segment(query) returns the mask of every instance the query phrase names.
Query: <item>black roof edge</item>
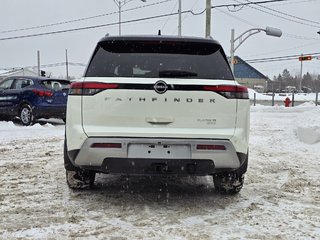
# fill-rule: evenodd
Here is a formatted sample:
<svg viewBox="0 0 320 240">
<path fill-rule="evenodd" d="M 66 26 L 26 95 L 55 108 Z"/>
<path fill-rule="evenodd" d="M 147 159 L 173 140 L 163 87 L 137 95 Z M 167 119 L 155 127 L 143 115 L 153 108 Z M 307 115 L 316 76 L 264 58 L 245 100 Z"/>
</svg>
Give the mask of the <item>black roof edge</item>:
<svg viewBox="0 0 320 240">
<path fill-rule="evenodd" d="M 213 43 L 221 46 L 221 45 L 218 41 L 211 38 L 211 37 L 206 38 L 200 37 L 186 36 L 182 36 L 162 35 L 128 35 L 114 36 L 108 35 L 99 40 L 99 43 L 106 41 L 120 41 L 131 40 L 136 41 L 141 40 L 153 41 L 151 40 L 158 41 L 163 41 L 192 42 Z"/>
</svg>

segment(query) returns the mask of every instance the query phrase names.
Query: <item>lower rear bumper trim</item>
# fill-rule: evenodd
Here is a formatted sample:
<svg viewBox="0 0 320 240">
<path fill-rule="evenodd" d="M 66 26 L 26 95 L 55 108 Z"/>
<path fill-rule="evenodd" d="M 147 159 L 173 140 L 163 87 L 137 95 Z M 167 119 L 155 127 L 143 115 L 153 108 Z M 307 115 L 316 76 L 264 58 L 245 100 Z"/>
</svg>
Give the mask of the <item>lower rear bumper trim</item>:
<svg viewBox="0 0 320 240">
<path fill-rule="evenodd" d="M 101 167 L 101 172 L 117 174 L 134 174 L 141 175 L 139 174 L 148 175 L 158 174 L 179 175 L 193 175 L 202 176 L 213 174 L 215 171 L 214 161 L 210 160 L 203 160 L 181 159 L 155 159 L 123 158 L 125 159 L 117 158 L 105 158 Z"/>
</svg>

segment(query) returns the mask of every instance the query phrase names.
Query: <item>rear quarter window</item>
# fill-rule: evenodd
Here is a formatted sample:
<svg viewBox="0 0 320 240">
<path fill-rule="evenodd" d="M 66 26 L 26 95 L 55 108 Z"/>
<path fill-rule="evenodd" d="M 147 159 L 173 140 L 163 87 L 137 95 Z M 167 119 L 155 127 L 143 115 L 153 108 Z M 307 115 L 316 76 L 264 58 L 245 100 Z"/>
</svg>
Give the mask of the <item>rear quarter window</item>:
<svg viewBox="0 0 320 240">
<path fill-rule="evenodd" d="M 48 80 L 41 81 L 41 85 L 45 86 L 45 87 L 55 91 L 59 91 L 68 90 L 70 87 L 70 82 L 65 80 L 50 80 L 52 79 Z"/>
</svg>

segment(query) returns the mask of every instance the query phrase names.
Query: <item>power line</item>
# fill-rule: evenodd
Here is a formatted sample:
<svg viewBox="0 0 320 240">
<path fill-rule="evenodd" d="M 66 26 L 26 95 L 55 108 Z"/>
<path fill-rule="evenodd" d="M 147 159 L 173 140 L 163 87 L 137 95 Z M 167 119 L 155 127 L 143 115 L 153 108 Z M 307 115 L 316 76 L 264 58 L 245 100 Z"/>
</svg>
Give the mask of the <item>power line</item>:
<svg viewBox="0 0 320 240">
<path fill-rule="evenodd" d="M 297 60 L 301 55 L 302 54 L 298 54 L 294 55 L 278 56 L 274 57 L 262 58 L 248 59 L 244 60 L 245 62 L 250 63 L 264 63 L 269 62 L 282 61 Z M 65 66 L 66 64 L 66 62 L 60 62 L 58 63 L 44 64 L 39 67 L 43 68 L 48 68 Z M 5 70 L 33 68 L 37 68 L 39 66 L 26 66 L 24 67 L 18 67 L 4 68 L 0 68 L 0 70 Z M 87 64 L 81 63 L 68 62 L 68 65 L 72 66 L 85 67 L 87 66 Z M 320 52 L 315 52 L 317 53 L 305 53 L 302 55 L 306 56 L 309 56 L 316 57 L 320 56 Z"/>
<path fill-rule="evenodd" d="M 220 9 L 214 9 L 228 16 L 236 19 L 241 22 L 251 26 L 252 27 L 256 27 L 254 28 L 259 27 L 261 27 L 248 21 L 244 19 L 237 16 L 235 16 Z"/>
<path fill-rule="evenodd" d="M 300 54 L 298 55 L 290 55 L 284 56 L 270 57 L 266 58 L 252 59 L 244 60 L 248 63 L 263 63 L 268 62 L 281 61 L 296 60 L 302 55 Z M 302 54 L 305 56 L 309 56 L 316 57 L 320 55 L 320 52 L 315 52 L 317 53 L 312 53 Z"/>
<path fill-rule="evenodd" d="M 76 28 L 63 30 L 55 31 L 40 33 L 35 34 L 23 35 L 12 37 L 0 38 L 0 41 L 17 39 L 35 37 L 40 36 L 57 34 L 71 32 L 79 31 L 105 27 L 109 26 L 118 25 L 119 23 L 120 22 L 115 22 L 113 23 L 103 24 Z M 177 15 L 177 13 L 173 13 L 169 14 L 164 14 L 151 17 L 148 17 L 130 20 L 126 21 L 122 21 L 121 24 L 143 21 L 153 19 L 165 17 L 175 15 Z M 182 12 L 183 14 L 189 12 L 191 11 L 184 11 Z"/>
<path fill-rule="evenodd" d="M 58 62 L 60 63 L 56 63 L 46 64 L 40 65 L 41 68 L 47 68 L 58 67 L 65 66 L 66 64 L 66 62 Z M 8 68 L 10 67 L 4 68 L 0 68 L 0 70 L 7 70 L 20 69 L 37 68 L 38 66 L 25 66 L 23 67 L 14 67 Z M 68 62 L 68 65 L 72 66 L 85 67 L 87 66 L 87 64 L 81 63 Z"/>
<path fill-rule="evenodd" d="M 273 6 L 286 5 L 290 5 L 300 3 L 313 2 L 318 1 L 320 0 L 294 0 L 287 2 L 283 3 L 279 3 L 276 5 L 270 5 Z"/>
<path fill-rule="evenodd" d="M 65 21 L 54 23 L 42 25 L 30 27 L 17 29 L 1 31 L 0 33 L 9 33 L 22 31 L 31 30 L 42 28 L 44 28 L 61 25 L 77 22 L 103 17 L 112 15 L 120 13 L 118 12 L 120 11 L 116 11 L 108 13 L 102 14 L 101 14 L 93 16 L 75 19 L 67 21 Z M 163 0 L 165 1 L 160 1 L 158 2 L 140 6 L 124 10 L 121 10 L 121 13 L 128 12 L 130 11 L 144 8 L 157 5 L 171 1 L 174 1 L 172 0 Z"/>
<path fill-rule="evenodd" d="M 216 10 L 228 16 L 236 19 L 241 22 L 246 24 L 252 27 L 260 27 L 259 25 L 253 24 L 253 23 L 246 20 L 237 16 L 235 16 L 232 14 L 226 12 L 218 8 L 214 10 Z M 291 38 L 303 40 L 320 40 L 317 38 L 312 38 L 304 36 L 294 35 L 296 34 L 285 33 L 284 31 L 283 35 L 289 38 Z M 228 8 L 229 12 L 231 10 Z M 234 13 L 234 11 L 232 11 L 230 12 Z"/>
<path fill-rule="evenodd" d="M 279 50 L 266 52 L 258 54 L 250 55 L 251 56 L 247 56 L 245 57 L 249 57 L 260 56 L 267 55 L 275 53 L 284 52 L 292 50 L 294 50 L 306 47 L 308 46 L 320 44 L 320 42 L 318 41 L 310 43 L 297 46 L 296 46 L 289 48 Z"/>
<path fill-rule="evenodd" d="M 111 26 L 119 24 L 119 22 L 114 22 L 116 23 L 103 24 L 84 27 L 62 30 L 48 32 L 33 34 L 23 35 L 11 37 L 0 38 L 0 41 L 18 39 L 34 37 L 64 33 L 92 29 L 104 27 Z M 263 1 L 248 3 L 230 4 L 226 4 L 213 6 L 211 7 L 212 9 L 216 8 L 220 8 L 233 6 L 233 7 L 250 5 L 259 3 L 260 4 L 265 4 L 275 2 L 281 2 L 290 1 L 288 0 L 270 0 L 266 1 Z M 160 18 L 171 16 L 179 14 L 180 13 L 170 13 L 168 14 L 163 14 L 154 16 L 135 19 L 126 21 L 122 21 L 121 24 L 123 24 L 137 22 Z M 206 10 L 196 13 L 191 10 L 185 10 L 187 11 L 182 11 L 181 14 L 191 13 L 193 15 L 199 15 L 203 14 Z"/>
<path fill-rule="evenodd" d="M 165 22 L 161 29 L 162 31 L 164 28 L 168 22 L 170 18 L 171 17 L 168 17 Z M 172 13 L 173 13 L 178 3 L 178 2 L 177 0 L 171 12 Z"/>
<path fill-rule="evenodd" d="M 194 12 L 194 8 L 198 3 L 200 0 L 196 0 L 192 6 L 191 9 L 192 12 Z M 187 16 L 186 14 L 185 14 L 182 20 L 182 23 L 186 20 Z M 173 29 L 172 33 L 173 34 L 177 31 L 178 27 L 174 27 L 174 31 Z"/>
<path fill-rule="evenodd" d="M 272 16 L 276 17 L 289 21 L 297 23 L 303 25 L 316 28 L 319 28 L 319 25 L 315 25 L 307 23 L 293 19 L 286 17 L 270 12 L 267 11 L 253 6 L 249 5 L 249 7 L 256 10 Z M 247 0 L 246 0 L 248 4 L 259 5 L 257 6 L 261 7 L 259 2 L 251 2 Z M 235 0 L 234 1 L 238 3 L 242 3 L 242 2 Z"/>
<path fill-rule="evenodd" d="M 320 24 L 320 22 L 315 21 L 303 18 L 289 14 L 281 11 L 270 8 L 265 6 L 261 6 L 258 4 L 256 4 L 260 6 L 259 7 L 261 7 L 267 9 L 274 12 L 282 14 L 289 17 L 304 21 L 311 23 Z M 251 1 L 247 0 L 245 1 L 252 3 Z"/>
</svg>

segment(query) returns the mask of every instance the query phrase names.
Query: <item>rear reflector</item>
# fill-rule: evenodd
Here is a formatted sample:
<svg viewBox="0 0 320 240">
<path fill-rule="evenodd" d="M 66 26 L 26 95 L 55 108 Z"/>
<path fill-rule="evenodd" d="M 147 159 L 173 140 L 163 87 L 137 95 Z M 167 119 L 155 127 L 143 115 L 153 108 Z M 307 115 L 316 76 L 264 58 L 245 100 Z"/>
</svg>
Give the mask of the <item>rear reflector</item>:
<svg viewBox="0 0 320 240">
<path fill-rule="evenodd" d="M 199 144 L 201 145 L 197 145 L 197 150 L 226 150 L 226 147 L 223 145 L 211 145 Z"/>
<path fill-rule="evenodd" d="M 202 88 L 206 91 L 212 91 L 217 93 L 227 98 L 232 99 L 249 99 L 249 96 L 247 87 L 239 85 L 218 85 L 214 86 L 205 86 Z"/>
<path fill-rule="evenodd" d="M 122 148 L 122 144 L 120 143 L 93 143 L 91 146 L 91 148 Z"/>
<path fill-rule="evenodd" d="M 110 89 L 114 89 L 118 88 L 118 84 L 110 83 L 90 82 L 72 82 L 69 91 L 69 95 L 94 95 L 104 90 Z"/>
</svg>

